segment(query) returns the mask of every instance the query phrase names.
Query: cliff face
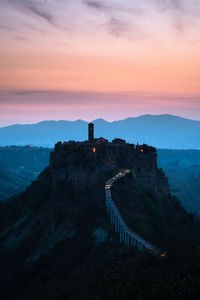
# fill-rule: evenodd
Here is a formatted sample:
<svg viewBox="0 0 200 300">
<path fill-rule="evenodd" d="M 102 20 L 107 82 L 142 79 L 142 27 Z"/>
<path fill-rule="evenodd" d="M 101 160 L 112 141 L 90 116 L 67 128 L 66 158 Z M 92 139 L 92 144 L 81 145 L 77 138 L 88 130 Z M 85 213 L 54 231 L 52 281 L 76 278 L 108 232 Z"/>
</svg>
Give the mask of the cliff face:
<svg viewBox="0 0 200 300">
<path fill-rule="evenodd" d="M 10 227 L 5 223 L 2 228 L 3 235 L 2 242 L 2 248 L 14 245 L 32 235 L 33 230 L 36 235 L 41 234 L 40 238 L 34 243 L 27 257 L 27 261 L 35 259 L 48 252 L 61 240 L 75 236 L 77 231 L 77 216 L 82 215 L 81 210 L 86 206 L 94 207 L 97 205 L 102 212 L 105 208 L 105 203 L 104 186 L 106 181 L 114 175 L 121 169 L 127 168 L 133 170 L 132 183 L 134 186 L 139 185 L 150 189 L 159 196 L 159 198 L 168 196 L 168 184 L 167 179 L 161 169 L 157 169 L 157 156 L 153 148 L 142 147 L 136 148 L 132 145 L 124 143 L 120 144 L 104 143 L 83 143 L 58 143 L 50 156 L 50 162 L 49 167 L 42 172 L 39 177 L 25 192 L 8 202 L 11 208 L 10 211 L 6 208 L 9 214 L 7 218 L 13 225 Z M 4 213 L 1 218 L 4 219 Z"/>
<path fill-rule="evenodd" d="M 100 179 L 105 180 L 105 175 L 123 168 L 131 169 L 134 173 L 139 184 L 152 188 L 158 192 L 167 194 L 169 191 L 168 181 L 163 172 L 162 169 L 158 169 L 157 164 L 157 155 L 154 148 L 142 147 L 137 148 L 130 144 L 114 144 L 110 143 L 102 144 L 90 143 L 84 142 L 86 143 L 75 143 L 71 144 L 67 143 L 62 144 L 60 143 L 56 144 L 54 151 L 50 155 L 50 168 L 53 178 L 54 183 L 59 180 L 68 180 L 76 189 L 93 184 Z"/>
</svg>

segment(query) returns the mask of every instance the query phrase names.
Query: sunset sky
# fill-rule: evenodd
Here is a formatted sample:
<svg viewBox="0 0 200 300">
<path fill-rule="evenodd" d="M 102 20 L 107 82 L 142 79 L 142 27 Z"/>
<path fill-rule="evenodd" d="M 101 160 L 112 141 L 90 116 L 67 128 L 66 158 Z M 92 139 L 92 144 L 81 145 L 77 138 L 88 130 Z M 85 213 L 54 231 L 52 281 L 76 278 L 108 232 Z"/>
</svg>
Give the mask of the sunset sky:
<svg viewBox="0 0 200 300">
<path fill-rule="evenodd" d="M 0 126 L 16 123 L 32 123 L 44 120 L 73 120 L 77 119 L 92 120 L 96 118 L 104 118 L 111 121 L 148 113 L 155 114 L 169 113 L 200 120 L 200 0 L 194 0 L 90 0 L 0 0 Z"/>
</svg>

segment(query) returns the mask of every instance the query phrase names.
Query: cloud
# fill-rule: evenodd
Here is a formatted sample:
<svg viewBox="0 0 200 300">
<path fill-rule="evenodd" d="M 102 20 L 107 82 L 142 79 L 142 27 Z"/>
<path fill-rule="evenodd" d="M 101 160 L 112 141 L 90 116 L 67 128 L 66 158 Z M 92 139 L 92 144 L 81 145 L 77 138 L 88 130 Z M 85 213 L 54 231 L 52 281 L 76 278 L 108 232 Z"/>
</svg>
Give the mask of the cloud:
<svg viewBox="0 0 200 300">
<path fill-rule="evenodd" d="M 200 7 L 200 1 L 198 0 L 150 0 L 153 5 L 157 8 L 159 13 L 167 15 L 174 29 L 180 34 L 184 33 L 190 29 L 196 27 L 196 29 L 199 25 Z"/>
<path fill-rule="evenodd" d="M 28 39 L 24 37 L 17 36 L 13 37 L 17 40 L 22 41 L 28 41 Z"/>
<path fill-rule="evenodd" d="M 31 106 L 33 104 L 37 106 L 45 104 L 54 106 L 65 105 L 72 105 L 76 108 L 76 105 L 95 106 L 101 106 L 102 108 L 106 105 L 113 104 L 120 107 L 126 104 L 130 107 L 136 104 L 141 105 L 149 106 L 154 105 L 165 105 L 175 107 L 194 107 L 198 110 L 200 106 L 199 95 L 179 94 L 170 93 L 138 92 L 102 92 L 80 91 L 76 91 L 68 90 L 64 91 L 48 90 L 22 90 L 20 91 L 14 91 L 0 92 L 0 106 L 2 110 L 4 106 L 5 107 L 9 107 L 10 110 L 14 105 L 20 105 L 20 107 L 26 104 Z"/>
<path fill-rule="evenodd" d="M 114 13 L 118 12 L 119 13 L 125 13 L 137 15 L 141 15 L 142 11 L 137 7 L 135 5 L 133 6 L 128 6 L 122 2 L 121 4 L 117 4 L 115 3 L 107 5 L 108 4 L 103 3 L 103 1 L 97 1 L 87 0 L 83 0 L 83 3 L 88 7 L 96 10 L 97 11 L 98 11 L 111 14 Z"/>
<path fill-rule="evenodd" d="M 69 47 L 69 43 L 58 41 L 56 41 L 56 44 L 66 47 Z"/>
<path fill-rule="evenodd" d="M 141 9 L 137 6 L 133 4 L 129 6 L 129 3 L 118 3 L 110 1 L 108 6 L 107 2 L 95 0 L 97 1 L 87 0 L 83 0 L 83 2 L 87 7 L 92 9 L 98 12 L 101 12 L 105 14 L 107 18 L 106 22 L 99 27 L 103 28 L 109 34 L 115 37 L 120 37 L 124 36 L 129 39 L 137 37 L 141 34 L 141 27 L 136 25 L 138 19 L 143 13 Z M 134 19 L 133 17 L 134 14 Z"/>
<path fill-rule="evenodd" d="M 185 10 L 185 5 L 184 0 L 153 0 L 153 1 L 157 6 L 159 8 L 164 11 L 165 10 L 172 10 L 181 11 Z"/>
<path fill-rule="evenodd" d="M 187 16 L 191 16 L 196 17 L 200 15 L 200 4 L 199 0 L 151 0 L 152 3 L 156 5 L 158 9 L 162 12 L 166 12 L 180 14 Z"/>
<path fill-rule="evenodd" d="M 43 9 L 42 11 L 39 7 L 32 5 L 30 5 L 26 8 L 28 8 L 30 12 L 31 12 L 37 16 L 38 16 L 46 21 L 50 24 L 55 26 L 54 18 L 53 17 L 50 13 L 46 12 Z"/>
<path fill-rule="evenodd" d="M 43 90 L 21 90 L 19 91 L 12 91 L 11 94 L 16 96 L 20 96 L 33 95 L 37 95 L 37 94 L 41 95 L 45 95 L 51 92 L 54 93 L 55 93 L 55 91 Z"/>
<path fill-rule="evenodd" d="M 119 37 L 124 34 L 130 31 L 129 24 L 125 22 L 122 21 L 122 20 L 115 18 L 111 18 L 108 23 L 105 24 L 105 26 L 107 29 L 109 33 L 110 34 L 116 37 Z"/>
<path fill-rule="evenodd" d="M 0 30 L 12 31 L 14 29 L 12 27 L 4 25 L 0 25 Z"/>
<path fill-rule="evenodd" d="M 42 1 L 23 0 L 17 1 L 19 0 L 9 0 L 8 2 L 9 4 L 14 6 L 15 7 L 19 10 L 22 11 L 27 14 L 38 17 L 49 23 L 51 25 L 56 26 L 56 25 L 53 14 L 45 9 L 46 6 L 44 2 Z"/>
<path fill-rule="evenodd" d="M 84 2 L 88 7 L 101 11 L 106 11 L 106 12 L 114 9 L 114 7 L 110 6 L 108 6 L 101 3 L 103 2 L 93 1 L 84 1 Z"/>
</svg>

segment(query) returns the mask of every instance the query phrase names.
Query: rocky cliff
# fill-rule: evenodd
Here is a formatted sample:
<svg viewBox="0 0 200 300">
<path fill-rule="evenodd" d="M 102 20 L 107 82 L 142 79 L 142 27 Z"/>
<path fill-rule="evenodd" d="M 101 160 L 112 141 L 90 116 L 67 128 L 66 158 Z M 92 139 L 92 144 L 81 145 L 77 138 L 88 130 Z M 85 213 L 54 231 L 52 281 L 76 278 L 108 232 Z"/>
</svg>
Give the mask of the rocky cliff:
<svg viewBox="0 0 200 300">
<path fill-rule="evenodd" d="M 55 182 L 61 180 L 65 180 L 69 182 L 77 189 L 82 187 L 89 186 L 100 180 L 106 180 L 106 174 L 110 174 L 112 172 L 116 172 L 120 169 L 125 168 L 131 169 L 134 173 L 137 179 L 137 183 L 150 187 L 160 193 L 168 193 L 169 191 L 168 181 L 163 172 L 162 169 L 158 169 L 157 164 L 157 156 L 155 148 L 146 145 L 140 146 L 124 143 L 92 143 L 84 142 L 80 143 L 57 143 L 54 150 L 50 155 L 50 168 L 54 183 Z"/>
</svg>

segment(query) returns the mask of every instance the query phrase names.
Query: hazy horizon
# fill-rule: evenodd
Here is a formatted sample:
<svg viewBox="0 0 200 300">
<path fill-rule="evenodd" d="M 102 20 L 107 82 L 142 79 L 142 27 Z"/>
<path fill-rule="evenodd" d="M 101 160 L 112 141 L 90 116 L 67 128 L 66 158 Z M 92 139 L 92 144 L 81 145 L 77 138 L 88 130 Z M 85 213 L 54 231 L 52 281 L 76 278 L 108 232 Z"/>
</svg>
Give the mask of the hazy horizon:
<svg viewBox="0 0 200 300">
<path fill-rule="evenodd" d="M 16 125 L 31 125 L 40 123 L 45 122 L 57 122 L 61 121 L 72 122 L 78 121 L 89 122 L 97 121 L 95 120 L 101 119 L 109 123 L 126 120 L 126 119 L 133 118 L 138 118 L 146 116 L 166 116 L 179 117 L 177 118 L 187 119 L 193 121 L 200 121 L 200 119 L 195 119 L 184 117 L 179 115 L 165 114 L 144 114 L 140 115 L 134 116 L 129 116 L 124 118 L 118 119 L 109 120 L 102 117 L 100 117 L 93 119 L 84 119 L 80 118 L 76 119 L 55 119 L 46 119 L 33 122 L 29 122 L 13 123 L 7 124 L 2 126 L 0 122 L 0 128 Z"/>
</svg>

